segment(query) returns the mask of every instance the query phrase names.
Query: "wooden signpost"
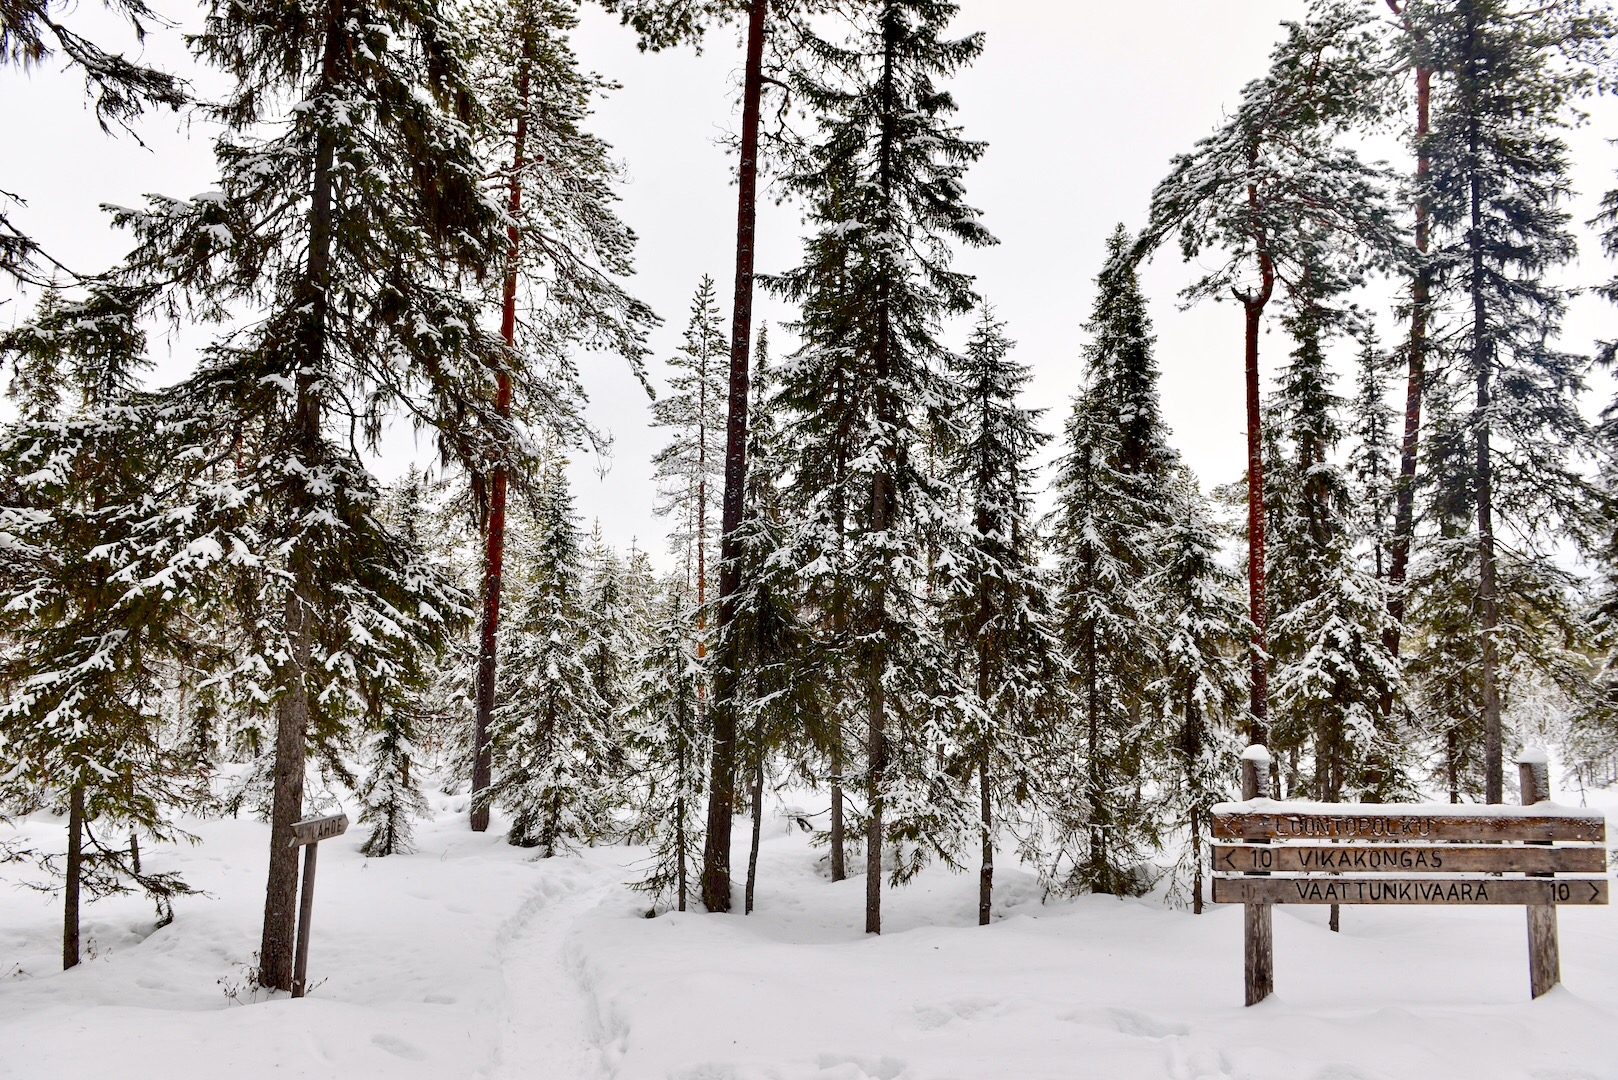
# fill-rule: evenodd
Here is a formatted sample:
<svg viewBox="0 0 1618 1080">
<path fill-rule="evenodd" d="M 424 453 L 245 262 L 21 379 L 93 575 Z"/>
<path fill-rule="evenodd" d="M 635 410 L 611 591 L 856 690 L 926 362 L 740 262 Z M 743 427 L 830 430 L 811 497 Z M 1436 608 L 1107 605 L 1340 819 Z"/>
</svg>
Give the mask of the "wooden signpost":
<svg viewBox="0 0 1618 1080">
<path fill-rule="evenodd" d="M 1244 904 L 1246 1002 L 1255 1005 L 1273 991 L 1272 904 L 1333 904 L 1521 905 L 1527 907 L 1531 993 L 1537 998 L 1560 982 L 1556 906 L 1608 904 L 1604 814 L 1549 805 L 1548 767 L 1543 751 L 1529 750 L 1519 757 L 1523 807 L 1282 802 L 1268 799 L 1268 752 L 1254 745 L 1242 755 L 1243 804 L 1223 804 L 1213 808 L 1213 901 Z"/>
<path fill-rule="evenodd" d="M 305 820 L 293 824 L 293 846 L 305 846 L 295 952 L 295 965 L 292 992 L 292 998 L 304 997 L 307 989 L 307 968 L 314 883 L 318 845 L 319 841 L 342 835 L 349 827 L 349 820 L 344 813 Z"/>
</svg>

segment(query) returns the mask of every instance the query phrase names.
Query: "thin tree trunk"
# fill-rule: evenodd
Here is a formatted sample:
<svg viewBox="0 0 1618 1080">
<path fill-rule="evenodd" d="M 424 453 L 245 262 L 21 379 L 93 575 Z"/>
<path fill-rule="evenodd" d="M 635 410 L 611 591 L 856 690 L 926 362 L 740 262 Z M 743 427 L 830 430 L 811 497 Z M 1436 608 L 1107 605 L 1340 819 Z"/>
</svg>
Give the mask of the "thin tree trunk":
<svg viewBox="0 0 1618 1080">
<path fill-rule="evenodd" d="M 64 915 L 62 953 L 64 971 L 80 964 L 80 900 L 82 873 L 82 841 L 85 811 L 85 797 L 83 783 L 75 783 L 70 790 L 68 825 L 68 840 L 64 888 Z"/>
<path fill-rule="evenodd" d="M 755 745 L 757 757 L 754 763 L 751 798 L 753 806 L 747 880 L 745 894 L 745 914 L 751 914 L 754 908 L 755 890 L 762 823 L 762 804 L 764 777 L 764 770 L 762 746 L 762 732 L 755 730 Z"/>
<path fill-rule="evenodd" d="M 1446 732 L 1445 746 L 1446 777 L 1448 785 L 1449 800 L 1452 805 L 1460 803 L 1458 747 L 1458 737 L 1456 732 L 1453 728 Z"/>
<path fill-rule="evenodd" d="M 844 880 L 847 876 L 845 850 L 846 829 L 842 777 L 844 765 L 841 718 L 835 715 L 834 709 L 831 762 L 832 769 L 830 823 L 830 864 L 831 880 L 835 882 Z"/>
<path fill-rule="evenodd" d="M 1480 140 L 1475 118 L 1468 127 L 1469 177 L 1469 224 L 1470 286 L 1473 314 L 1472 363 L 1476 386 L 1476 427 L 1475 493 L 1479 575 L 1479 632 L 1481 636 L 1481 685 L 1484 737 L 1485 803 L 1503 803 L 1503 762 L 1500 700 L 1496 683 L 1497 664 L 1495 634 L 1498 621 L 1492 497 L 1492 460 L 1490 442 L 1491 356 L 1484 289 L 1484 260 L 1482 230 L 1482 181 L 1479 162 Z"/>
<path fill-rule="evenodd" d="M 871 659 L 867 685 L 868 703 L 867 760 L 866 894 L 865 913 L 865 929 L 866 933 L 881 934 L 882 849 L 883 841 L 883 797 L 882 786 L 887 770 L 887 744 L 885 726 L 885 699 L 882 675 L 885 665 L 883 651 L 878 644 Z"/>
<path fill-rule="evenodd" d="M 1098 653 L 1093 625 L 1086 631 L 1086 763 L 1087 793 L 1090 801 L 1088 854 L 1090 886 L 1093 891 L 1112 892 L 1107 856 L 1106 801 L 1102 788 L 1099 741 Z"/>
<path fill-rule="evenodd" d="M 979 925 L 990 924 L 994 865 L 992 799 L 988 753 L 986 748 L 979 762 L 980 803 L 981 821 L 981 859 L 978 916 Z"/>
<path fill-rule="evenodd" d="M 307 681 L 311 666 L 317 584 L 315 566 L 305 543 L 295 543 L 290 558 L 293 580 L 285 598 L 284 615 L 287 655 L 279 689 L 266 904 L 260 955 L 260 983 L 268 989 L 291 991 L 298 878 L 298 853 L 293 844 L 292 826 L 301 818 L 310 705 Z M 324 367 L 333 229 L 333 175 L 336 138 L 324 128 L 317 139 L 309 216 L 310 234 L 305 281 L 308 311 L 301 335 L 292 438 L 295 453 L 307 464 L 321 460 L 321 403 L 317 395 L 317 374 Z M 342 31 L 346 20 L 344 0 L 335 0 L 328 9 L 318 94 L 334 90 L 343 53 Z M 294 497 L 296 502 L 308 502 L 306 493 Z"/>
<path fill-rule="evenodd" d="M 482 795 L 492 784 L 492 750 L 491 735 L 497 676 L 497 638 L 502 583 L 508 477 L 504 463 L 497 463 L 492 473 L 485 553 L 485 572 L 480 626 L 470 826 L 475 833 L 488 830 L 490 809 Z M 530 94 L 529 58 L 526 54 L 518 76 L 518 114 L 515 126 L 511 172 L 508 187 L 508 268 L 503 282 L 501 336 L 509 350 L 514 350 L 520 236 L 516 221 L 522 207 L 522 171 L 526 163 L 527 107 Z M 503 418 L 510 418 L 513 384 L 503 367 L 497 375 L 496 412 Z M 525 40 L 525 55 L 532 47 L 531 40 Z"/>
<path fill-rule="evenodd" d="M 763 48 L 768 0 L 752 0 L 748 28 L 740 153 L 735 285 L 730 359 L 725 480 L 722 515 L 720 603 L 717 629 L 723 650 L 716 672 L 716 695 L 719 706 L 713 713 L 709 804 L 702 881 L 703 902 L 710 912 L 730 911 L 730 857 L 736 759 L 736 722 L 733 701 L 741 658 L 726 632 L 735 616 L 734 601 L 741 584 L 736 535 L 743 520 L 745 487 L 756 210 L 756 191 Z"/>
</svg>

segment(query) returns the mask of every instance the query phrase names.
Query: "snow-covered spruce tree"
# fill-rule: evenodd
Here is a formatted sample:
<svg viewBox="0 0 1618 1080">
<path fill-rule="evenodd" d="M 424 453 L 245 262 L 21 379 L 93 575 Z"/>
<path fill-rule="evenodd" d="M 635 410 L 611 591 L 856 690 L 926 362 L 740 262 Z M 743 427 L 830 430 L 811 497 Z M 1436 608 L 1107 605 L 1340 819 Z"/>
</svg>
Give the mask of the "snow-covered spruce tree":
<svg viewBox="0 0 1618 1080">
<path fill-rule="evenodd" d="M 366 745 L 366 771 L 356 792 L 360 802 L 359 822 L 373 827 L 361 850 L 369 858 L 411 851 L 414 820 L 427 816 L 430 810 L 421 788 L 421 774 L 424 767 L 418 748 L 420 727 L 436 687 L 436 672 L 421 664 L 396 671 L 380 670 L 362 681 L 364 715 L 362 731 Z M 380 512 L 409 563 L 428 563 L 427 544 L 418 528 L 430 514 L 425 479 L 414 467 L 386 492 Z"/>
<path fill-rule="evenodd" d="M 1391 358 L 1380 349 L 1374 325 L 1367 321 L 1358 329 L 1358 349 L 1355 360 L 1354 394 L 1346 404 L 1349 420 L 1347 434 L 1353 441 L 1347 457 L 1347 477 L 1352 486 L 1351 513 L 1356 540 L 1363 545 L 1370 569 L 1380 581 L 1389 579 L 1389 546 L 1391 542 L 1396 496 L 1398 443 L 1393 439 L 1395 414 L 1386 397 Z"/>
<path fill-rule="evenodd" d="M 782 366 L 774 407 L 782 422 L 782 451 L 790 480 L 785 495 L 789 525 L 778 560 L 797 569 L 803 600 L 803 617 L 812 635 L 813 662 L 807 668 L 820 707 L 819 770 L 829 789 L 829 871 L 832 882 L 846 878 L 848 816 L 844 789 L 856 778 L 849 767 L 855 751 L 853 740 L 860 724 L 852 623 L 858 579 L 850 562 L 854 513 L 866 493 L 852 466 L 862 453 L 863 411 L 867 404 L 861 357 L 840 344 L 852 339 L 854 310 L 843 305 L 856 259 L 853 237 L 841 228 L 846 200 L 835 185 L 809 209 L 817 231 L 806 240 L 804 264 L 787 279 L 764 278 L 765 285 L 800 302 L 801 318 L 790 326 L 806 343 Z M 829 184 L 842 184 L 835 172 L 827 174 Z"/>
<path fill-rule="evenodd" d="M 1479 602 L 1476 574 L 1476 539 L 1469 529 L 1453 526 L 1424 542 L 1412 564 L 1411 597 L 1407 630 L 1411 643 L 1405 662 L 1412 727 L 1432 746 L 1430 782 L 1454 802 L 1486 800 L 1488 792 L 1484 726 L 1482 641 L 1477 631 Z M 1496 561 L 1498 612 L 1494 650 L 1497 689 L 1503 702 L 1512 703 L 1520 692 L 1533 694 L 1550 684 L 1572 699 L 1588 699 L 1591 674 L 1589 648 L 1602 640 L 1591 637 L 1579 596 L 1579 580 L 1541 554 L 1501 545 Z"/>
<path fill-rule="evenodd" d="M 578 412 L 585 397 L 578 378 L 576 348 L 617 352 L 641 378 L 645 330 L 656 320 L 648 308 L 627 293 L 620 281 L 630 273 L 634 235 L 615 213 L 617 171 L 606 144 L 585 129 L 594 98 L 614 88 L 608 81 L 580 69 L 569 40 L 578 23 L 578 0 L 464 0 L 469 39 L 478 43 L 472 62 L 473 87 L 483 108 L 477 130 L 488 177 L 508 215 L 504 272 L 498 279 L 501 337 L 513 354 L 509 367 L 496 373 L 496 412 L 524 426 L 540 426 L 567 442 L 591 435 Z M 535 463 L 529 454 L 482 462 L 470 475 L 474 507 L 484 524 L 482 590 L 474 732 L 473 789 L 480 790 L 490 782 L 488 735 L 494 703 L 506 507 L 510 481 L 525 482 Z M 474 799 L 471 824 L 476 832 L 487 828 L 486 806 Z"/>
<path fill-rule="evenodd" d="M 789 530 L 784 495 L 777 483 L 787 464 L 778 427 L 774 372 L 769 367 L 767 329 L 761 325 L 756 343 L 749 428 L 749 465 L 744 513 L 731 550 L 739 561 L 734 613 L 725 630 L 730 637 L 718 645 L 737 665 L 734 702 L 716 702 L 716 707 L 731 707 L 739 719 L 740 759 L 749 789 L 752 821 L 744 911 L 750 914 L 754 906 L 766 779 L 773 759 L 802 762 L 825 743 L 824 712 L 819 694 L 821 684 L 810 667 L 815 657 L 812 632 L 802 619 L 800 581 L 791 560 L 780 558 Z"/>
<path fill-rule="evenodd" d="M 1271 646 L 1274 665 L 1272 749 L 1285 754 L 1310 752 L 1314 776 L 1303 786 L 1316 800 L 1337 802 L 1347 791 L 1362 799 L 1370 764 L 1388 757 L 1379 751 L 1381 706 L 1398 682 L 1397 663 L 1384 648 L 1388 617 L 1382 583 L 1358 560 L 1353 515 L 1354 488 L 1335 457 L 1343 436 L 1340 415 L 1344 402 L 1335 392 L 1326 352 L 1328 338 L 1347 315 L 1331 305 L 1351 280 L 1336 276 L 1319 258 L 1312 273 L 1290 290 L 1284 324 L 1295 346 L 1280 374 L 1271 407 L 1284 445 L 1270 472 L 1268 506 L 1273 525 L 1268 570 L 1273 617 Z"/>
<path fill-rule="evenodd" d="M 80 901 L 140 887 L 156 901 L 161 918 L 171 918 L 170 897 L 190 891 L 175 875 L 144 873 L 125 844 L 137 832 L 162 841 L 186 838 L 171 822 L 172 812 L 200 800 L 203 774 L 188 764 L 165 737 L 163 703 L 172 659 L 187 650 L 182 566 L 167 580 L 149 581 L 137 570 L 163 563 L 161 514 L 153 504 L 181 441 L 139 385 L 146 343 L 128 295 L 100 286 L 77 300 L 48 291 L 33 322 L 0 336 L 0 355 L 13 365 L 12 395 L 19 416 L 0 433 L 0 721 L 0 814 L 17 801 L 39 803 L 66 814 L 66 856 L 44 856 L 44 868 L 60 879 L 64 902 L 63 967 L 74 967 L 80 959 Z"/>
<path fill-rule="evenodd" d="M 1170 516 L 1156 536 L 1154 568 L 1144 587 L 1154 598 L 1160 631 L 1160 682 L 1150 697 L 1162 711 L 1156 752 L 1174 765 L 1163 777 L 1163 809 L 1171 828 L 1184 828 L 1185 842 L 1169 872 L 1169 897 L 1182 901 L 1188 891 L 1194 914 L 1202 912 L 1206 860 L 1211 840 L 1211 808 L 1231 790 L 1237 767 L 1237 717 L 1247 669 L 1242 657 L 1248 622 L 1238 577 L 1221 561 L 1226 535 L 1209 514 L 1194 476 L 1179 470 L 1174 479 Z"/>
<path fill-rule="evenodd" d="M 586 844 L 610 832 L 614 779 L 609 769 L 615 755 L 615 720 L 596 687 L 585 657 L 590 637 L 582 604 L 580 537 L 562 461 L 549 464 L 532 497 L 531 520 L 516 536 L 511 616 L 502 632 L 501 686 L 492 737 L 494 780 L 486 796 L 513 815 L 509 838 L 513 845 L 540 848 L 546 858 L 572 844 Z"/>
<path fill-rule="evenodd" d="M 1159 677 L 1159 616 L 1144 583 L 1155 567 L 1157 532 L 1172 519 L 1177 456 L 1169 446 L 1158 399 L 1152 328 L 1129 251 L 1130 238 L 1121 226 L 1111 235 L 1088 330 L 1083 382 L 1064 427 L 1064 453 L 1058 463 L 1051 526 L 1057 566 L 1059 627 L 1071 675 L 1073 744 L 1067 758 L 1082 763 L 1055 810 L 1060 847 L 1047 873 L 1065 889 L 1126 895 L 1141 889 L 1137 871 L 1157 843 L 1153 816 L 1139 780 L 1152 767 L 1145 757 L 1158 716 L 1148 696 Z"/>
<path fill-rule="evenodd" d="M 1267 734 L 1268 677 L 1263 435 L 1259 342 L 1265 311 L 1278 286 L 1299 282 L 1316 232 L 1354 241 L 1360 258 L 1374 258 L 1397 248 L 1399 241 L 1391 227 L 1382 171 L 1363 162 L 1342 140 L 1380 100 L 1367 90 L 1383 76 L 1373 5 L 1357 2 L 1324 2 L 1313 5 L 1307 21 L 1285 23 L 1285 38 L 1272 50 L 1269 71 L 1246 86 L 1237 110 L 1217 131 L 1174 160 L 1170 173 L 1154 190 L 1150 223 L 1136 247 L 1141 253 L 1154 248 L 1176 233 L 1187 262 L 1217 252 L 1224 260 L 1185 291 L 1189 299 L 1233 297 L 1243 308 L 1245 332 L 1244 362 L 1247 410 L 1248 564 L 1251 649 L 1249 740 L 1263 742 Z"/>
<path fill-rule="evenodd" d="M 1454 420 L 1472 452 L 1464 477 L 1469 491 L 1448 493 L 1468 506 L 1476 552 L 1476 622 L 1485 800 L 1494 803 L 1503 799 L 1502 608 L 1512 603 L 1501 590 L 1502 548 L 1511 545 L 1530 580 L 1547 576 L 1526 564 L 1548 558 L 1540 549 L 1556 529 L 1576 528 L 1586 487 L 1574 459 L 1586 450 L 1589 435 L 1575 405 L 1587 361 L 1555 348 L 1567 293 L 1546 280 L 1547 271 L 1574 258 L 1577 246 L 1568 228 L 1568 149 L 1560 132 L 1574 119 L 1573 102 L 1595 76 L 1580 54 L 1606 31 L 1591 22 L 1583 5 L 1528 5 L 1506 0 L 1452 0 L 1425 5 L 1419 13 L 1436 75 L 1425 194 L 1431 210 L 1434 303 L 1456 323 L 1449 345 L 1454 359 L 1438 375 L 1454 398 Z"/>
<path fill-rule="evenodd" d="M 946 637 L 961 652 L 960 667 L 970 691 L 955 738 L 956 767 L 968 783 L 975 779 L 979 804 L 980 860 L 978 922 L 987 926 L 991 916 L 995 842 L 1004 821 L 1046 793 L 1054 741 L 1051 732 L 1067 714 L 1067 676 L 1051 610 L 1049 582 L 1038 566 L 1032 517 L 1033 457 L 1050 438 L 1037 428 L 1041 412 L 1020 407 L 1016 399 L 1031 377 L 1030 368 L 1011 359 L 1013 343 L 985 304 L 963 353 L 952 360 L 952 373 L 961 397 L 946 469 L 946 480 L 960 491 L 969 518 L 961 553 L 962 565 L 950 575 L 943 626 Z"/>
<path fill-rule="evenodd" d="M 671 897 L 677 910 L 686 911 L 694 873 L 700 869 L 703 844 L 702 803 L 706 785 L 706 766 L 710 743 L 702 716 L 705 660 L 696 651 L 696 611 L 681 579 L 672 578 L 639 661 L 638 677 L 628 700 L 625 728 L 637 789 L 632 796 L 651 850 L 647 872 L 634 886 L 652 896 L 654 909 Z"/>
<path fill-rule="evenodd" d="M 615 550 L 605 542 L 598 519 L 582 550 L 581 561 L 582 606 L 589 636 L 585 652 L 585 660 L 597 691 L 611 713 L 623 709 L 631 679 L 629 669 L 644 646 L 650 623 L 636 621 L 626 595 L 623 566 Z"/>
<path fill-rule="evenodd" d="M 787 184 L 807 200 L 813 226 L 802 266 L 775 280 L 786 295 L 803 303 L 803 357 L 793 366 L 837 369 L 803 419 L 805 442 L 826 436 L 828 413 L 838 410 L 852 426 L 843 474 L 834 488 L 806 491 L 806 547 L 825 547 L 824 529 L 839 503 L 846 516 L 845 560 L 837 567 L 849 598 L 847 650 L 865 723 L 866 931 L 880 933 L 884 846 L 892 845 L 892 880 L 903 881 L 918 869 L 928 850 L 952 859 L 966 821 L 958 792 L 938 768 L 940 706 L 959 691 L 926 596 L 922 536 L 948 519 L 953 496 L 927 476 L 918 458 L 927 430 L 945 425 L 954 396 L 944 376 L 945 350 L 937 338 L 940 318 L 972 309 L 970 278 L 949 268 L 951 244 L 984 245 L 993 241 L 964 197 L 964 171 L 984 150 L 949 122 L 955 101 L 937 82 L 971 62 L 982 50 L 982 36 L 943 37 L 958 5 L 934 0 L 882 0 L 852 8 L 844 37 L 806 39 L 803 63 L 791 75 L 795 95 L 813 112 L 820 129 Z M 821 470 L 801 483 L 826 479 Z M 822 444 L 827 457 L 842 448 Z"/>
<path fill-rule="evenodd" d="M 666 362 L 671 371 L 669 393 L 653 405 L 653 424 L 670 430 L 669 443 L 652 458 L 660 495 L 656 512 L 673 520 L 669 540 L 671 552 L 682 558 L 694 604 L 700 612 L 707 603 L 709 556 L 715 539 L 710 533 L 722 479 L 725 414 L 725 358 L 729 351 L 710 276 L 703 276 L 695 293 L 680 350 Z"/>
<path fill-rule="evenodd" d="M 173 409 L 212 421 L 216 444 L 233 448 L 221 467 L 238 498 L 229 509 L 252 522 L 259 565 L 231 562 L 263 587 L 247 590 L 259 612 L 265 651 L 242 660 L 262 667 L 264 698 L 276 710 L 275 787 L 260 977 L 272 989 L 291 984 L 296 859 L 289 828 L 301 816 L 306 743 L 324 726 L 344 724 L 354 703 L 349 673 L 389 652 L 419 656 L 442 645 L 449 620 L 464 613 L 462 594 L 429 568 L 407 564 L 374 512 L 378 497 L 356 446 L 375 445 L 389 418 L 403 414 L 428 432 L 443 454 L 469 470 L 506 456 L 512 431 L 495 410 L 497 375 L 513 358 L 478 330 L 480 306 L 461 273 L 487 271 L 504 251 L 501 214 L 485 195 L 469 122 L 474 111 L 462 40 L 436 0 L 325 0 L 311 7 L 275 0 L 212 3 L 192 49 L 233 83 L 209 114 L 223 129 L 215 144 L 219 190 L 190 200 L 153 199 L 146 210 L 115 215 L 138 239 L 123 276 L 162 287 L 172 309 L 215 320 L 244 308 L 256 317 L 206 350 L 198 372 L 164 394 Z M 198 517 L 190 527 L 205 533 L 216 522 Z"/>
</svg>

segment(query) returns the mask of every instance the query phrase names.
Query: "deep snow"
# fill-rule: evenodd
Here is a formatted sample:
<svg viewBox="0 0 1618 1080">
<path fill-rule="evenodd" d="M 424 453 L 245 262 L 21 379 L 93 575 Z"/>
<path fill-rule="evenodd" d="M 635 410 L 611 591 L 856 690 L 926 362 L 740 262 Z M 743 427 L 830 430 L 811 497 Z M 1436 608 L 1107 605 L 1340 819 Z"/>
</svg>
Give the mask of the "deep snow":
<svg viewBox="0 0 1618 1080">
<path fill-rule="evenodd" d="M 155 868 L 177 868 L 209 895 L 179 901 L 176 922 L 153 933 L 150 907 L 137 897 L 98 902 L 86 910 L 91 958 L 71 973 L 58 972 L 60 913 L 55 899 L 0 886 L 0 1077 L 226 1078 L 674 1078 L 678 1080 L 933 1080 L 1004 1077 L 1332 1080 L 1581 1080 L 1618 1078 L 1618 917 L 1609 907 L 1561 909 L 1563 989 L 1529 1002 L 1523 909 L 1345 908 L 1341 935 L 1326 931 L 1326 908 L 1276 908 L 1276 996 L 1252 1010 L 1241 1007 L 1241 913 L 1218 907 L 1199 917 L 1156 901 L 1092 897 L 1043 904 L 1031 874 L 1000 869 L 994 924 L 976 927 L 976 876 L 936 868 L 886 896 L 884 935 L 862 934 L 863 880 L 829 883 L 818 851 L 785 819 L 767 822 L 755 915 L 645 914 L 645 899 L 624 887 L 643 851 L 618 847 L 548 861 L 464 829 L 464 798 L 438 798 L 438 818 L 420 827 L 417 853 L 369 861 L 358 853 L 362 828 L 322 845 L 308 1000 L 251 1000 L 244 975 L 258 941 L 267 828 L 252 819 L 191 823 L 201 845 L 147 856 Z M 56 843 L 60 823 L 36 816 L 17 832 Z M 1590 801 L 1618 807 L 1618 793 L 1600 792 Z M 738 871 L 744 860 L 745 823 L 738 822 Z"/>
</svg>

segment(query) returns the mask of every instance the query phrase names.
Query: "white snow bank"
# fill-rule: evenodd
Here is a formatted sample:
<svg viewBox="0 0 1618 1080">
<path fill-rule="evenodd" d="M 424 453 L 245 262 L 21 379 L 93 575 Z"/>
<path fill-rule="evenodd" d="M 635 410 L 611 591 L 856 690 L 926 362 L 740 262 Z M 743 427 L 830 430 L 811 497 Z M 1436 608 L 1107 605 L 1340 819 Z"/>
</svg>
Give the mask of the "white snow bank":
<svg viewBox="0 0 1618 1080">
<path fill-rule="evenodd" d="M 645 914 L 645 899 L 624 887 L 643 849 L 609 848 L 549 861 L 506 846 L 497 831 L 476 838 L 442 799 L 440 819 L 421 828 L 419 853 L 371 861 L 358 855 L 362 829 L 322 846 L 311 961 L 312 997 L 243 1004 L 229 998 L 258 943 L 267 829 L 254 821 L 201 822 L 201 846 L 149 855 L 153 869 L 177 868 L 212 895 L 180 902 L 175 923 L 153 934 L 149 907 L 134 897 L 92 904 L 85 923 L 96 954 L 71 973 L 55 971 L 60 915 L 54 900 L 0 887 L 0 1078 L 274 1078 L 738 1080 L 1036 1080 L 1040 1078 L 1207 1080 L 1596 1080 L 1615 1076 L 1610 1033 L 1618 1028 L 1618 918 L 1609 907 L 1561 911 L 1563 989 L 1529 1002 L 1523 917 L 1515 908 L 1343 908 L 1343 934 L 1326 930 L 1326 909 L 1275 908 L 1276 996 L 1255 1009 L 1242 1008 L 1241 914 L 1230 907 L 1195 916 L 1155 901 L 1090 897 L 1041 905 L 1038 882 L 1002 855 L 992 925 L 976 926 L 976 874 L 930 869 L 912 886 L 886 892 L 882 937 L 862 934 L 863 881 L 828 882 L 821 853 L 787 820 L 767 826 L 755 915 Z M 61 831 L 58 822 L 33 820 L 23 830 L 41 843 Z"/>
</svg>

